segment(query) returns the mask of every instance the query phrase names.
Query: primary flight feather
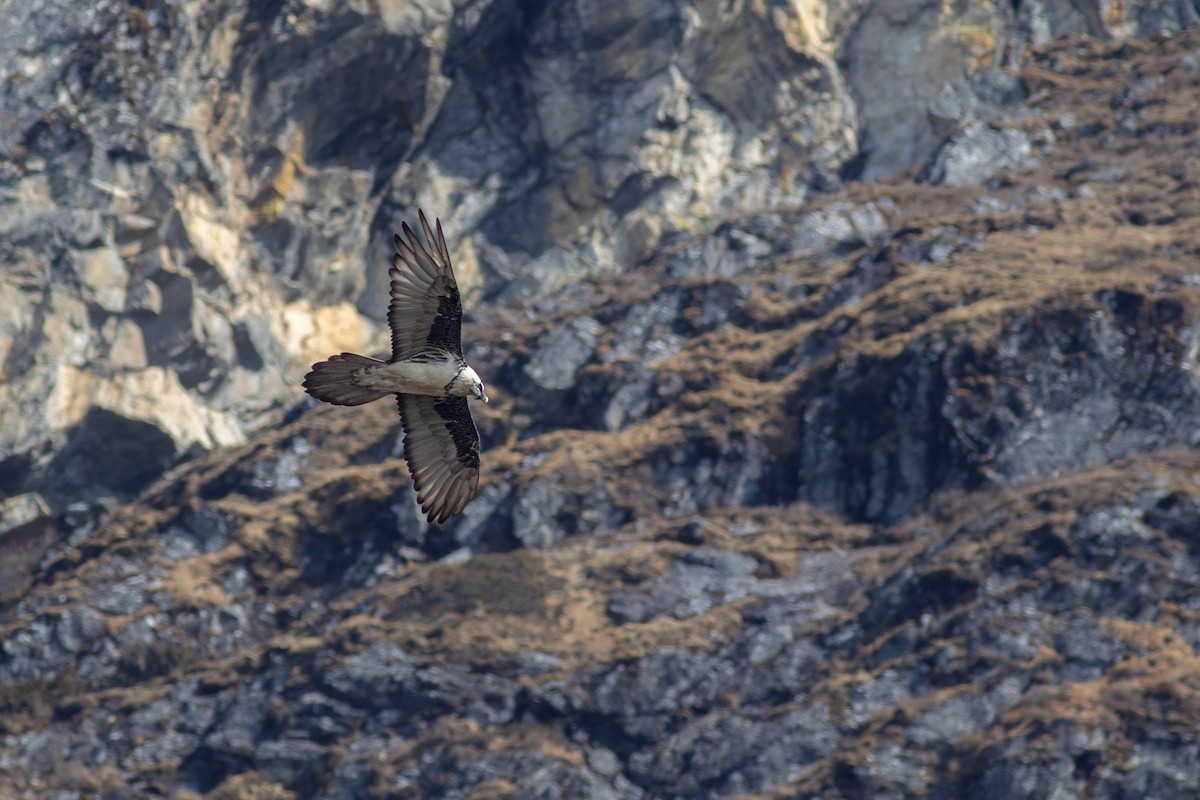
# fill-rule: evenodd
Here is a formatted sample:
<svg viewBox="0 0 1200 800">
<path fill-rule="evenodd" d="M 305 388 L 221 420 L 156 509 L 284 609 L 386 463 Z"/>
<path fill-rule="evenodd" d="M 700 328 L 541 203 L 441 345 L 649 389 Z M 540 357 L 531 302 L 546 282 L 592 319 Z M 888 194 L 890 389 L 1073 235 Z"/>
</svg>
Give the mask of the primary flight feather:
<svg viewBox="0 0 1200 800">
<path fill-rule="evenodd" d="M 441 522 L 462 511 L 479 490 L 479 436 L 466 400 L 469 395 L 488 403 L 482 380 L 463 358 L 461 344 L 462 306 L 440 220 L 435 220 L 436 237 L 422 210 L 418 212 L 425 243 L 403 222 L 403 236 L 393 235 L 396 251 L 390 271 L 390 301 L 387 319 L 391 330 L 392 354 L 387 362 L 345 352 L 313 365 L 302 384 L 308 393 L 319 400 L 337 405 L 361 405 L 395 393 L 404 432 L 404 455 L 417 491 L 417 501 L 430 522 Z"/>
</svg>

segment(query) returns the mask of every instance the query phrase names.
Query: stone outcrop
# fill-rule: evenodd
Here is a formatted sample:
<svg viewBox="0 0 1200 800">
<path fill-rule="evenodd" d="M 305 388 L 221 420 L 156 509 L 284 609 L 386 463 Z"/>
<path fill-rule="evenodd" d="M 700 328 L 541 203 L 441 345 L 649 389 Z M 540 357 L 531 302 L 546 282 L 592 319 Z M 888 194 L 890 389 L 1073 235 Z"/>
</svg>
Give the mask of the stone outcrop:
<svg viewBox="0 0 1200 800">
<path fill-rule="evenodd" d="M 1123 42 L 1100 39 L 1189 24 L 1185 11 L 1147 6 L 1102 14 L 1084 5 L 969 9 L 960 27 L 886 3 L 819 14 L 803 5 L 660 6 L 641 17 L 619 4 L 252 4 L 12 5 L 0 34 L 6 118 L 2 128 L 3 381 L 0 385 L 0 795 L 7 797 L 357 798 L 388 797 L 1196 797 L 1200 528 L 1197 241 L 1200 195 L 1191 161 L 1199 105 L 1197 35 Z M 380 346 L 374 246 L 416 202 L 444 210 L 473 307 L 464 338 L 494 401 L 477 409 L 485 465 L 482 493 L 449 525 L 427 526 L 414 507 L 393 405 L 314 409 L 295 387 L 309 357 Z M 912 48 L 933 36 L 907 106 L 886 149 L 866 53 L 881 40 Z M 876 183 L 837 184 L 905 167 L 908 172 Z M 1065 28 L 1094 34 L 1042 41 Z"/>
<path fill-rule="evenodd" d="M 991 121 L 1021 93 L 1001 69 L 1020 65 L 1028 47 L 1070 30 L 1117 37 L 1183 29 L 1195 22 L 1193 10 L 1162 2 L 1102 10 L 1085 3 L 1035 3 L 950 10 L 896 2 L 829 7 L 812 3 L 441 2 L 91 3 L 40 0 L 7 6 L 0 14 L 0 217 L 1 301 L 0 492 L 41 491 L 57 513 L 64 502 L 43 477 L 59 453 L 96 429 L 109 438 L 163 439 L 146 465 L 91 484 L 91 495 L 125 499 L 193 451 L 242 442 L 289 402 L 307 363 L 334 350 L 383 348 L 378 329 L 359 313 L 382 317 L 388 236 L 418 205 L 437 211 L 453 233 L 458 274 L 470 302 L 552 294 L 587 276 L 633 268 L 668 246 L 747 210 L 795 206 L 847 176 L 874 178 L 926 163 L 929 180 L 961 185 L 1036 161 L 1037 140 Z"/>
</svg>

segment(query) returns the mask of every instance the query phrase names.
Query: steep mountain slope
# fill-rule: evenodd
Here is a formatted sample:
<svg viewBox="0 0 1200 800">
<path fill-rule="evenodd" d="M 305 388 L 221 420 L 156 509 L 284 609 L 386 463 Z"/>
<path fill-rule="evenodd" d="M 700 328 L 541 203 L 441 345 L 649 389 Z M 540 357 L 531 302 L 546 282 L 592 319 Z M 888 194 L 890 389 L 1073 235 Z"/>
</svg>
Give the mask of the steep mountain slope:
<svg viewBox="0 0 1200 800">
<path fill-rule="evenodd" d="M 1058 0 L 949 6 L 906 0 L 867 3 L 566 0 L 378 0 L 337 3 L 308 0 L 7 0 L 0 3 L 0 371 L 0 497 L 20 497 L 21 518 L 88 514 L 131 499 L 167 470 L 200 451 L 236 444 L 273 422 L 308 364 L 330 352 L 382 347 L 377 328 L 360 311 L 382 318 L 385 242 L 418 205 L 437 210 L 453 233 L 457 271 L 470 302 L 549 294 L 585 276 L 621 271 L 685 236 L 711 230 L 732 213 L 804 202 L 811 192 L 837 188 L 845 177 L 885 175 L 924 162 L 944 138 L 964 126 L 986 141 L 979 123 L 1020 98 L 1020 87 L 998 69 L 1020 65 L 1027 47 L 1068 31 L 1120 37 L 1180 30 L 1198 23 L 1193 7 L 1164 0 L 1114 4 Z M 996 146 L 983 162 L 938 164 L 954 180 L 978 178 L 1009 152 Z M 1008 166 L 1018 166 L 1029 144 L 1013 140 Z"/>
<path fill-rule="evenodd" d="M 7 534 L 10 587 L 0 620 L 0 793 L 15 797 L 640 798 L 1193 797 L 1200 793 L 1200 481 L 1200 385 L 1196 380 L 1200 189 L 1194 176 L 1200 35 L 1120 44 L 1073 38 L 1048 45 L 1017 76 L 1026 100 L 989 125 L 966 127 L 932 158 L 921 179 L 857 185 L 788 211 L 729 219 L 710 234 L 681 239 L 628 273 L 583 280 L 557 295 L 480 307 L 465 335 L 494 402 L 478 410 L 485 443 L 485 489 L 462 517 L 439 529 L 424 525 L 412 504 L 391 404 L 345 410 L 298 403 L 286 419 L 244 443 L 194 458 L 110 514 L 28 523 Z"/>
</svg>

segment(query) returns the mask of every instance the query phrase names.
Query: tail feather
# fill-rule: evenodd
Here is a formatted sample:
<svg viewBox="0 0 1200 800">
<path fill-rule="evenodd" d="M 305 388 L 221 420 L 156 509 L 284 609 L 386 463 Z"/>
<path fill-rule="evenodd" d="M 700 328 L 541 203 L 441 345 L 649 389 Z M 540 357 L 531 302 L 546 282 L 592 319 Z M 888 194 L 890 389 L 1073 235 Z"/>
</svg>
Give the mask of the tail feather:
<svg viewBox="0 0 1200 800">
<path fill-rule="evenodd" d="M 349 353 L 331 356 L 328 360 L 314 364 L 304 380 L 303 387 L 309 394 L 319 400 L 336 405 L 353 406 L 364 404 L 385 397 L 388 393 L 362 388 L 353 382 L 353 373 L 361 368 L 386 363 L 371 358 Z"/>
</svg>

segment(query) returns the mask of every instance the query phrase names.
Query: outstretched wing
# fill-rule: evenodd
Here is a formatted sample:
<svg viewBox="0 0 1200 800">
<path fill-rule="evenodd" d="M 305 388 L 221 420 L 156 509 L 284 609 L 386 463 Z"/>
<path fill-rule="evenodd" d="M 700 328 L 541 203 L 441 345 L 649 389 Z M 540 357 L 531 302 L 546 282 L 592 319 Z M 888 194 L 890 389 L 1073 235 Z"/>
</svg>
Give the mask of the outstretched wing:
<svg viewBox="0 0 1200 800">
<path fill-rule="evenodd" d="M 479 473 L 479 435 L 470 413 L 466 397 L 438 397 L 408 394 L 397 394 L 404 433 L 404 455 L 417 491 L 417 498 L 422 511 L 430 522 L 443 523 L 448 518 L 461 512 L 478 491 Z"/>
<path fill-rule="evenodd" d="M 390 270 L 390 303 L 387 317 L 392 333 L 392 361 L 405 360 L 422 353 L 449 352 L 461 357 L 461 332 L 462 310 L 460 298 L 440 220 L 436 220 L 436 239 L 422 210 L 418 213 L 425 240 L 424 245 L 406 223 L 401 224 L 405 239 L 398 234 L 394 235 L 395 252 Z"/>
</svg>

